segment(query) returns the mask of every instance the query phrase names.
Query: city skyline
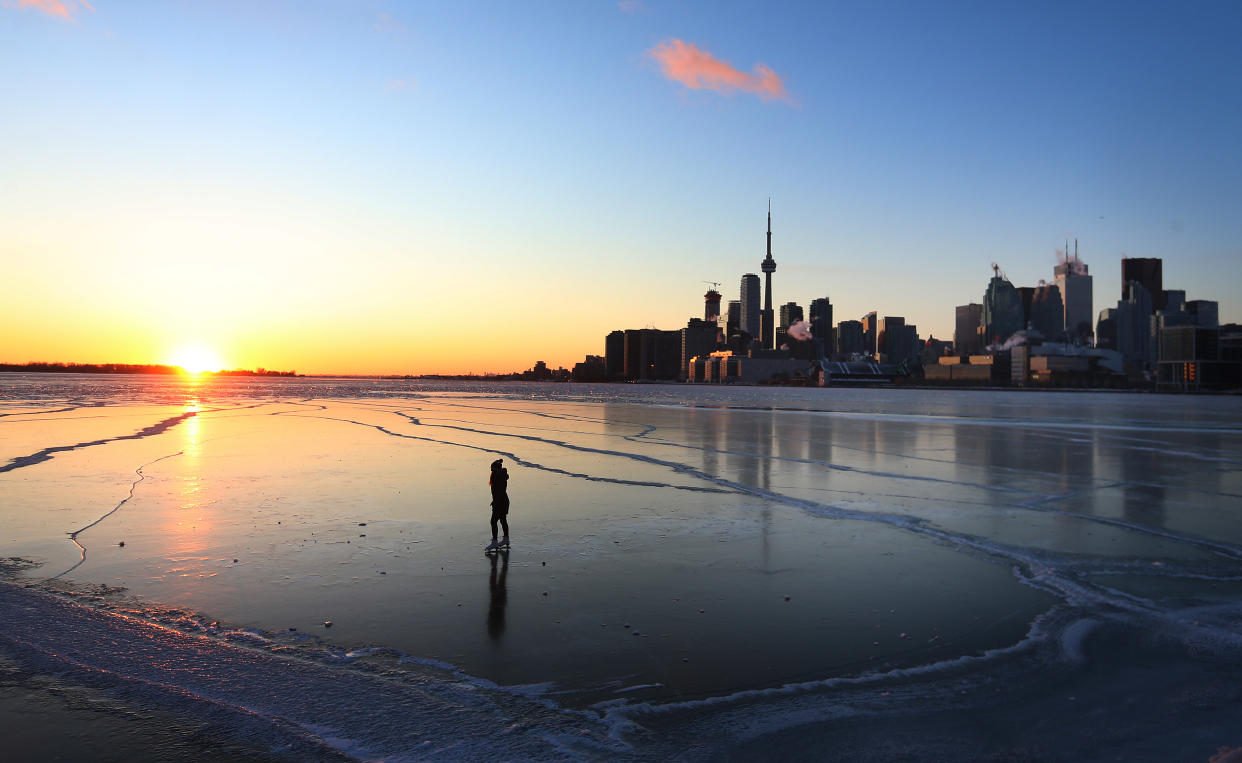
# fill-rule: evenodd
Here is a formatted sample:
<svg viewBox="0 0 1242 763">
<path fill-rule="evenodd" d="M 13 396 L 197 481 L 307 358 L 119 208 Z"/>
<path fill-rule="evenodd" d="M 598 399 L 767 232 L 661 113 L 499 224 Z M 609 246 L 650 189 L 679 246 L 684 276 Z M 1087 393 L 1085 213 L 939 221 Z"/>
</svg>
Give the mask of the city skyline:
<svg viewBox="0 0 1242 763">
<path fill-rule="evenodd" d="M 0 125 L 1 255 L 11 285 L 0 311 L 6 330 L 0 361 L 166 363 L 198 346 L 228 367 L 294 368 L 305 373 L 467 373 L 574 364 L 616 325 L 678 327 L 699 313 L 703 281 L 719 282 L 727 305 L 742 274 L 761 272 L 763 205 L 773 199 L 773 306 L 830 297 L 836 323 L 874 313 L 904 317 L 925 338 L 952 339 L 955 306 L 980 302 L 994 261 L 1017 287 L 1052 282 L 1064 239 L 1076 239 L 1094 282 L 1094 319 L 1122 295 L 1121 258 L 1160 258 L 1166 285 L 1220 304 L 1220 323 L 1242 321 L 1242 232 L 1236 218 L 1242 151 L 1233 138 L 1242 126 L 1235 40 L 1242 20 L 1227 4 L 1200 6 L 1171 28 L 1162 5 L 1127 4 L 1033 9 L 905 6 L 881 11 L 803 3 L 768 10 L 742 4 L 674 6 L 653 2 L 440 8 L 313 3 L 287 8 L 189 4 L 173 7 L 21 0 L 0 6 L 0 64 L 21 75 L 0 83 L 0 96 L 21 115 Z"/>
</svg>

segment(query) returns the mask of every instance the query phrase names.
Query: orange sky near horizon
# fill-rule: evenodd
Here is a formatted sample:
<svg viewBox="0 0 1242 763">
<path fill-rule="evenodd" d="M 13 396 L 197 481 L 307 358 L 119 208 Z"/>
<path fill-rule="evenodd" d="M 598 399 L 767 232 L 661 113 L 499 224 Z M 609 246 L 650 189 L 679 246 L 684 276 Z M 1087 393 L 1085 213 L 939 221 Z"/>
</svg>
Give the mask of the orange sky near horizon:
<svg viewBox="0 0 1242 763">
<path fill-rule="evenodd" d="M 473 253 L 502 251 L 497 240 L 505 231 L 477 230 L 469 242 L 416 222 L 376 228 L 341 212 L 319 215 L 323 206 L 316 199 L 240 199 L 224 189 L 190 199 L 134 199 L 139 211 L 119 209 L 125 193 L 116 194 L 103 209 L 83 212 L 68 226 L 50 209 L 9 210 L 22 224 L 9 227 L 0 249 L 14 288 L 0 307 L 6 331 L 0 346 L 0 363 L 51 362 L 171 364 L 186 347 L 197 346 L 214 353 L 225 368 L 265 369 L 314 374 L 506 373 L 528 369 L 540 359 L 552 367 L 571 367 L 587 354 L 602 354 L 606 330 L 643 326 L 643 310 L 670 310 L 654 297 L 637 301 L 624 291 L 584 288 L 582 283 L 615 280 L 621 253 L 598 262 L 548 256 L 549 243 L 537 241 L 521 244 L 521 257 L 508 242 L 508 257 Z M 674 313 L 689 314 L 702 299 L 692 291 Z"/>
</svg>

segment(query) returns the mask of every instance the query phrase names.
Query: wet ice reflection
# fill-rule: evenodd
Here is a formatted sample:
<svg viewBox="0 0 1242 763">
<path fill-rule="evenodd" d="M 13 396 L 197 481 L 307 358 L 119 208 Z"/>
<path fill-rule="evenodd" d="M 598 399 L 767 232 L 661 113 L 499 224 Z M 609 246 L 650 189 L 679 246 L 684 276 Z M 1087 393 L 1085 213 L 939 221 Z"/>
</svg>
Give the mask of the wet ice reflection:
<svg viewBox="0 0 1242 763">
<path fill-rule="evenodd" d="M 670 693 L 708 692 L 903 664 L 915 664 L 1010 644 L 1022 637 L 1033 618 L 1060 601 L 1106 608 L 1132 604 L 1117 597 L 1125 582 L 1153 573 L 1195 589 L 1203 575 L 1238 575 L 1242 522 L 1236 517 L 1242 413 L 1215 414 L 1210 418 L 1191 408 L 1171 420 L 1153 412 L 1151 399 L 858 390 L 681 390 L 682 400 L 649 399 L 612 387 L 575 398 L 573 387 L 522 400 L 504 391 L 483 394 L 356 385 L 343 396 L 283 381 L 258 390 L 203 385 L 148 393 L 167 405 L 135 405 L 121 398 L 81 419 L 25 405 L 0 421 L 0 431 L 21 432 L 12 460 L 54 445 L 97 442 L 3 473 L 12 554 L 38 557 L 51 575 L 74 563 L 64 534 L 107 516 L 78 539 L 90 550 L 73 575 L 261 627 L 312 627 L 329 618 L 335 638 L 380 643 L 439 658 L 507 683 L 545 680 L 550 674 L 569 686 L 600 686 L 621 675 L 651 677 Z M 480 554 L 487 537 L 487 463 L 502 455 L 510 463 L 514 551 L 502 560 Z M 1161 612 L 1160 587 L 1125 583 Z M 737 655 L 764 653 L 740 668 Z M 140 464 L 144 478 L 126 498 Z"/>
</svg>

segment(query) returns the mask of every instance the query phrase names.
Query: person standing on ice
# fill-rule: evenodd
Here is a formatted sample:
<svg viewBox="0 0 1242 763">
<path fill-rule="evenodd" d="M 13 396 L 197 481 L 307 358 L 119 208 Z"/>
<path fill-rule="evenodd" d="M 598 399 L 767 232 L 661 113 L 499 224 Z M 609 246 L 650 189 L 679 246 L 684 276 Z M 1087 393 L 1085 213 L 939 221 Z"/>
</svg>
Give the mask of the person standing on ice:
<svg viewBox="0 0 1242 763">
<path fill-rule="evenodd" d="M 510 502 L 507 494 L 508 472 L 503 468 L 502 459 L 498 459 L 491 464 L 489 483 L 491 488 L 492 500 L 491 504 L 492 512 L 490 521 L 492 533 L 492 542 L 484 549 L 489 552 L 509 548 L 509 529 L 507 518 Z M 498 521 L 504 532 L 503 539 L 498 542 L 497 537 L 497 527 Z"/>
</svg>

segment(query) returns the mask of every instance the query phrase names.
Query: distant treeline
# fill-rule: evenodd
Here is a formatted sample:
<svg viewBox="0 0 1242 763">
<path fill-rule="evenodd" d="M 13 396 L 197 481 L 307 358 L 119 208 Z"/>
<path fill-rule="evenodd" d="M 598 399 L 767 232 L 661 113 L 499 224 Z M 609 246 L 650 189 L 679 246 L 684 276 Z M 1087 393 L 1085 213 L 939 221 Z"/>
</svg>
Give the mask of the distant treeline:
<svg viewBox="0 0 1242 763">
<path fill-rule="evenodd" d="M 116 363 L 96 364 L 62 363 L 33 362 L 24 364 L 16 364 L 0 363 L 0 372 L 121 374 L 181 374 L 186 372 L 178 366 L 155 364 L 120 364 Z M 295 371 L 276 371 L 261 368 L 254 370 L 237 369 L 211 372 L 215 375 L 232 376 L 284 376 L 291 377 L 297 375 Z"/>
</svg>

